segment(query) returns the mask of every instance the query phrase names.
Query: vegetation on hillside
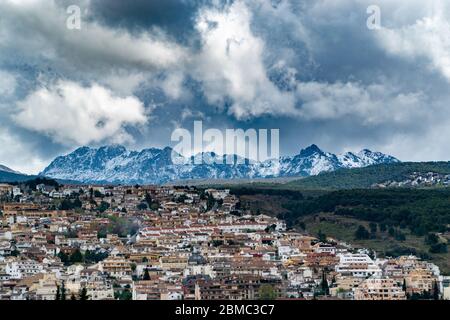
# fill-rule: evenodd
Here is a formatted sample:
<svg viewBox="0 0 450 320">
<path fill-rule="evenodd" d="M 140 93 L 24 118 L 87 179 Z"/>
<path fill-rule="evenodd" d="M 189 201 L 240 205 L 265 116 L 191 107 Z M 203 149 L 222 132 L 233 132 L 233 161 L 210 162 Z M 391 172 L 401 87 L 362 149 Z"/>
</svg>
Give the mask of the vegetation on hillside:
<svg viewBox="0 0 450 320">
<path fill-rule="evenodd" d="M 289 212 L 281 217 L 291 222 L 301 216 L 323 212 L 331 212 L 337 215 L 347 216 L 388 226 L 407 228 L 416 235 L 422 236 L 430 232 L 446 232 L 450 223 L 450 190 L 444 189 L 432 189 L 428 190 L 420 189 L 360 189 L 356 190 L 339 190 L 314 198 L 301 198 L 288 201 L 284 206 Z"/>
<path fill-rule="evenodd" d="M 407 189 L 403 188 L 387 189 L 360 189 L 313 192 L 309 190 L 282 190 L 278 189 L 273 191 L 257 188 L 250 190 L 246 187 L 239 190 L 233 189 L 233 193 L 240 195 L 243 208 L 249 208 L 254 213 L 262 213 L 275 215 L 286 221 L 288 227 L 303 230 L 313 235 L 323 238 L 330 236 L 372 249 L 383 255 L 394 256 L 409 254 L 414 254 L 420 257 L 433 260 L 446 272 L 450 271 L 448 248 L 450 217 L 450 189 L 445 188 L 431 189 Z"/>
<path fill-rule="evenodd" d="M 363 168 L 347 169 L 342 169 L 332 172 L 324 173 L 314 176 L 286 183 L 282 187 L 288 189 L 326 189 L 330 190 L 345 189 L 370 188 L 372 185 L 390 180 L 398 181 L 406 179 L 414 172 L 422 172 L 420 173 L 433 172 L 443 174 L 450 174 L 450 162 L 427 162 L 425 163 L 401 163 L 376 165 Z"/>
</svg>

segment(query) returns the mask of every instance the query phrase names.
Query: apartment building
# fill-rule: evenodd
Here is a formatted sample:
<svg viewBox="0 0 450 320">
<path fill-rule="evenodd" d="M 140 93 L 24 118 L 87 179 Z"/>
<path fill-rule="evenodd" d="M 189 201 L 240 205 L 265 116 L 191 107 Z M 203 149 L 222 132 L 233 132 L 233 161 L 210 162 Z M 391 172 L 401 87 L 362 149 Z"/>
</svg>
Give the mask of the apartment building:
<svg viewBox="0 0 450 320">
<path fill-rule="evenodd" d="M 394 279 L 386 278 L 379 278 L 373 277 L 365 280 L 355 288 L 354 296 L 355 300 L 406 300 L 406 295 L 401 286 Z"/>
</svg>

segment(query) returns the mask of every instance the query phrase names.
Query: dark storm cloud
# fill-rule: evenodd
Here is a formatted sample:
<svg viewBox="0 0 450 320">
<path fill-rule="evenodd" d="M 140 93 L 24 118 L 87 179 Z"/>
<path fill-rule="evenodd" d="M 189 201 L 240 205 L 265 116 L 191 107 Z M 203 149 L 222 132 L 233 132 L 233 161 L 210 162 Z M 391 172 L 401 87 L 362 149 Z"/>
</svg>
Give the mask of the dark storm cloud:
<svg viewBox="0 0 450 320">
<path fill-rule="evenodd" d="M 369 30 L 366 25 L 368 4 L 378 4 L 381 9 L 383 26 L 401 34 L 401 29 L 411 25 L 417 26 L 404 36 L 412 35 L 425 26 L 418 21 L 429 15 L 438 17 L 450 13 L 441 0 L 429 4 L 413 1 L 408 5 L 393 1 L 324 1 L 320 2 L 278 1 L 275 6 L 261 5 L 261 1 L 249 1 L 254 8 L 253 31 L 264 39 L 267 46 L 266 55 L 270 55 L 271 64 L 278 56 L 285 60 L 287 66 L 297 70 L 296 78 L 303 82 L 314 81 L 327 84 L 352 82 L 364 89 L 373 85 L 385 87 L 380 93 L 371 95 L 373 100 L 354 108 L 352 104 L 358 104 L 358 99 L 342 100 L 340 107 L 336 106 L 323 110 L 355 110 L 339 117 L 340 112 L 327 119 L 318 118 L 277 120 L 283 124 L 285 152 L 293 153 L 298 150 L 296 141 L 314 142 L 334 152 L 340 152 L 346 149 L 356 150 L 364 146 L 392 153 L 403 159 L 447 159 L 437 141 L 436 126 L 444 128 L 447 122 L 442 105 L 450 100 L 448 88 L 449 84 L 436 69 L 430 66 L 430 55 L 425 53 L 410 59 L 407 54 L 393 55 L 385 49 L 386 30 Z M 429 44 L 440 45 L 440 25 L 432 26 L 435 20 L 430 20 Z M 366 123 L 361 116 L 369 118 L 381 113 L 387 113 L 382 122 Z M 397 104 L 403 95 L 422 95 L 423 99 Z M 382 94 L 395 87 L 396 99 L 383 99 Z M 320 101 L 320 96 L 315 96 L 319 99 L 315 106 L 327 108 Z M 344 91 L 334 94 L 335 101 Z M 441 54 L 448 55 L 448 46 Z M 432 57 L 437 63 L 441 61 L 439 57 Z M 363 91 L 360 99 L 368 94 Z M 378 104 L 375 110 L 369 106 Z M 303 100 L 300 95 L 300 109 Z M 364 106 L 369 108 L 364 112 Z"/>
<path fill-rule="evenodd" d="M 296 154 L 301 147 L 314 143 L 332 152 L 355 151 L 365 147 L 391 153 L 403 160 L 442 160 L 450 157 L 446 148 L 438 147 L 449 143 L 450 120 L 448 116 L 450 72 L 450 48 L 443 35 L 450 29 L 448 8 L 443 1 L 410 0 L 407 4 L 399 0 L 351 0 L 329 1 L 261 0 L 222 1 L 216 0 L 180 1 L 64 0 L 52 2 L 25 1 L 20 7 L 13 1 L 0 2 L 0 70 L 6 80 L 0 83 L 0 90 L 10 95 L 0 98 L 0 141 L 14 151 L 0 154 L 0 162 L 19 168 L 40 167 L 56 155 L 76 147 L 72 142 L 63 143 L 60 131 L 55 138 L 48 134 L 51 128 L 43 127 L 36 131 L 33 123 L 17 121 L 17 105 L 30 95 L 36 98 L 40 89 L 47 88 L 51 99 L 58 101 L 58 88 L 75 87 L 87 104 L 95 87 L 116 103 L 126 97 L 136 98 L 143 107 L 140 115 L 149 118 L 145 125 L 124 122 L 105 139 L 90 139 L 89 144 L 109 143 L 117 134 L 132 137 L 127 145 L 137 148 L 170 145 L 170 132 L 177 127 L 191 128 L 194 120 L 203 120 L 206 128 L 281 128 L 281 154 Z M 76 4 L 82 8 L 82 30 L 73 31 L 65 28 L 66 6 Z M 382 11 L 382 30 L 369 30 L 366 25 L 367 5 L 378 4 Z M 40 161 L 28 166 L 24 159 L 33 156 Z M 35 111 L 31 99 L 22 111 Z M 82 109 L 71 108 L 74 115 L 79 115 Z M 69 108 L 70 101 L 63 99 L 64 107 Z M 48 109 L 49 103 L 42 103 L 42 111 Z M 70 134 L 71 141 L 78 138 Z"/>
<path fill-rule="evenodd" d="M 123 28 L 136 33 L 147 31 L 152 28 L 159 28 L 178 41 L 183 43 L 192 42 L 197 36 L 195 29 L 195 20 L 198 10 L 213 3 L 219 3 L 219 1 L 208 0 L 135 0 L 131 1 L 115 0 L 97 0 L 91 2 L 90 6 L 92 18 L 113 28 Z M 224 4 L 231 1 L 220 1 Z"/>
</svg>

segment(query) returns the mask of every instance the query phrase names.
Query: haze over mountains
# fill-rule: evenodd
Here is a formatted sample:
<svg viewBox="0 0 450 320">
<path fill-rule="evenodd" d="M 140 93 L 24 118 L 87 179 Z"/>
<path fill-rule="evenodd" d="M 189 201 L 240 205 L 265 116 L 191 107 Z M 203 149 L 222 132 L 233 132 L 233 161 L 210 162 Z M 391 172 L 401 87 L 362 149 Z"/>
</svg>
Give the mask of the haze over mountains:
<svg viewBox="0 0 450 320">
<path fill-rule="evenodd" d="M 305 177 L 344 168 L 359 168 L 377 164 L 399 163 L 399 160 L 393 157 L 379 152 L 375 152 L 365 149 L 357 153 L 348 152 L 341 155 L 337 155 L 323 151 L 314 144 L 300 151 L 298 155 L 281 157 L 277 159 L 269 160 L 262 162 L 253 162 L 246 160 L 241 164 L 222 164 L 212 161 L 201 164 L 195 164 L 192 157 L 183 164 L 177 164 L 172 161 L 172 149 L 168 147 L 162 149 L 152 148 L 139 151 L 130 151 L 119 145 L 111 145 L 98 148 L 82 147 L 77 149 L 70 154 L 58 157 L 39 174 L 48 177 L 58 179 L 74 180 L 87 183 L 161 184 L 173 181 L 201 179 L 242 179 L 288 177 Z M 204 153 L 194 156 L 218 160 L 226 156 L 219 156 L 213 153 Z"/>
</svg>

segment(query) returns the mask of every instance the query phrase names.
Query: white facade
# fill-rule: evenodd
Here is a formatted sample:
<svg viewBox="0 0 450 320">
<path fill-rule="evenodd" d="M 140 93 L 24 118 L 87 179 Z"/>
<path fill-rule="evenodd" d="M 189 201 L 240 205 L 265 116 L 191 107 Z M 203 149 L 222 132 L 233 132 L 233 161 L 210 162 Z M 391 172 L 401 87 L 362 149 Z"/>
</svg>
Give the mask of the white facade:
<svg viewBox="0 0 450 320">
<path fill-rule="evenodd" d="M 346 275 L 350 275 L 354 277 L 367 277 L 373 275 L 379 277 L 382 275 L 382 271 L 367 254 L 354 254 L 348 253 L 346 254 L 339 254 L 338 256 L 340 260 L 339 264 L 336 267 L 336 272 Z"/>
<path fill-rule="evenodd" d="M 22 261 L 15 261 L 7 263 L 5 268 L 5 272 L 11 276 L 11 278 L 15 279 L 19 279 L 40 273 L 43 271 L 43 266 L 32 260 L 24 260 Z"/>
</svg>

